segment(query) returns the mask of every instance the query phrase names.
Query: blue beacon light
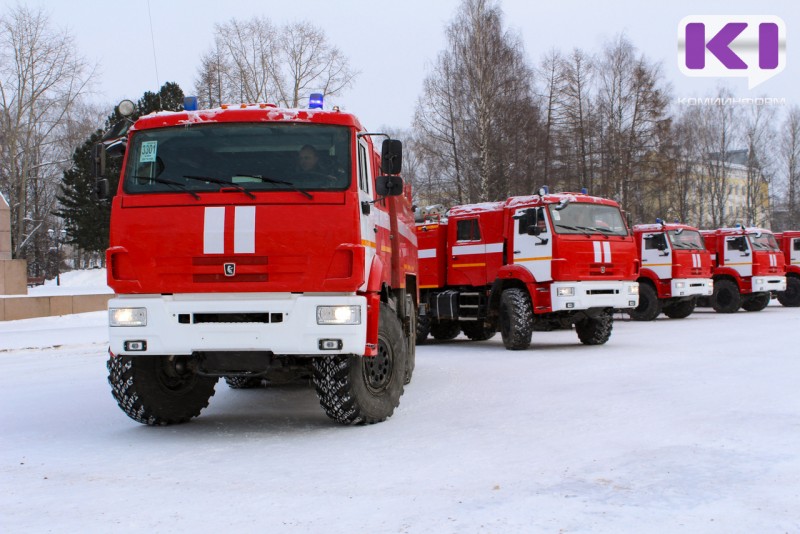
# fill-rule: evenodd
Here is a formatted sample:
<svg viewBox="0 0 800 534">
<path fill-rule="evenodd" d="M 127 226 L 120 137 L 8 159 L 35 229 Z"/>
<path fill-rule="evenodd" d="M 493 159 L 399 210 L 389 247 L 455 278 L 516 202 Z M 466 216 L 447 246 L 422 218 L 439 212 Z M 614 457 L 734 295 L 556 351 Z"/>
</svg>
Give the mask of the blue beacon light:
<svg viewBox="0 0 800 534">
<path fill-rule="evenodd" d="M 319 93 L 312 93 L 309 97 L 309 106 L 308 104 L 309 109 L 323 109 L 323 94 Z"/>
</svg>

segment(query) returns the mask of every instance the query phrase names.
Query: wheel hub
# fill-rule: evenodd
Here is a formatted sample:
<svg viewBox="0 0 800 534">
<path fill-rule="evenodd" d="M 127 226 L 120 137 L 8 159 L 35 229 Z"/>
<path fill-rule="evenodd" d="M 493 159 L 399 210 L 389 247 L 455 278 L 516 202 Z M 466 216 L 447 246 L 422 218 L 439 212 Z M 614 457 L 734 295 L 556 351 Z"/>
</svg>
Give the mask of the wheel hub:
<svg viewBox="0 0 800 534">
<path fill-rule="evenodd" d="M 391 349 L 385 340 L 379 339 L 377 355 L 363 358 L 363 369 L 365 382 L 369 390 L 374 393 L 379 393 L 385 390 L 389 384 L 393 373 L 393 355 Z"/>
</svg>

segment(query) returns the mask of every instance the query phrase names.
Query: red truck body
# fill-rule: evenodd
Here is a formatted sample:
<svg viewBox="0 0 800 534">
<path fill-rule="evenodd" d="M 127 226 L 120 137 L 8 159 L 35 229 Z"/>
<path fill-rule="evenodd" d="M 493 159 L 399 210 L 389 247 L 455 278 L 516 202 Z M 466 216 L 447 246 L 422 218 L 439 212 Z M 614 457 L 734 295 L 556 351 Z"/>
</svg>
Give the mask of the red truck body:
<svg viewBox="0 0 800 534">
<path fill-rule="evenodd" d="M 353 115 L 336 111 L 281 109 L 262 103 L 209 110 L 155 113 L 141 118 L 129 129 L 119 189 L 113 199 L 109 248 L 107 252 L 108 284 L 118 295 L 110 303 L 110 352 L 116 357 L 137 358 L 157 357 L 184 358 L 199 375 L 261 379 L 276 367 L 315 360 L 356 361 L 367 367 L 403 345 L 394 374 L 404 374 L 407 382 L 413 367 L 415 306 L 418 298 L 416 238 L 410 200 L 412 191 L 396 177 L 381 175 L 383 160 L 370 135 Z M 391 323 L 391 339 L 387 349 L 378 338 L 384 322 Z M 314 170 L 301 168 L 301 151 L 314 152 Z M 339 416 L 341 422 L 378 421 L 385 416 Z M 383 197 L 376 193 L 393 181 L 396 190 Z M 387 377 L 386 362 L 382 360 L 382 375 L 367 375 L 379 381 Z"/>
<path fill-rule="evenodd" d="M 655 224 L 647 224 L 637 225 L 633 228 L 641 266 L 639 275 L 640 295 L 639 304 L 631 313 L 631 317 L 636 320 L 653 320 L 663 311 L 669 318 L 684 318 L 691 314 L 697 302 L 697 298 L 710 296 L 713 290 L 711 254 L 706 250 L 702 236 L 696 228 L 684 224 L 659 222 Z"/>
<path fill-rule="evenodd" d="M 436 339 L 452 339 L 462 330 L 473 340 L 490 338 L 499 327 L 507 348 L 518 349 L 528 347 L 531 331 L 572 325 L 585 330 L 602 330 L 602 334 L 583 336 L 591 344 L 604 343 L 610 334 L 612 309 L 636 307 L 638 299 L 636 280 L 639 262 L 633 240 L 615 202 L 578 193 L 562 193 L 510 198 L 506 201 L 457 206 L 450 209 L 445 217 L 431 217 L 417 222 L 420 265 L 421 317 L 418 342 L 430 332 Z"/>
<path fill-rule="evenodd" d="M 708 302 L 716 311 L 723 313 L 732 313 L 742 308 L 748 311 L 759 311 L 768 305 L 771 293 L 786 290 L 785 261 L 772 232 L 766 229 L 751 227 L 747 228 L 737 227 L 701 231 L 707 248 L 711 252 L 713 269 L 714 291 Z"/>
<path fill-rule="evenodd" d="M 800 306 L 800 231 L 786 231 L 781 233 L 776 233 L 775 237 L 783 253 L 786 270 L 786 290 L 778 292 L 777 297 L 781 304 L 788 307 L 796 307 Z"/>
</svg>

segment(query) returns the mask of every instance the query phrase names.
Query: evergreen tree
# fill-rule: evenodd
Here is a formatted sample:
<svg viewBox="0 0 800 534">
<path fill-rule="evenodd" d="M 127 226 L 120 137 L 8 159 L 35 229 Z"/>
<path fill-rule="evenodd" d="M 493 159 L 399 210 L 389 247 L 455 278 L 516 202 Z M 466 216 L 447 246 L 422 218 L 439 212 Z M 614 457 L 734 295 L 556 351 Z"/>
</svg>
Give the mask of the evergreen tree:
<svg viewBox="0 0 800 534">
<path fill-rule="evenodd" d="M 106 200 L 95 200 L 92 194 L 95 184 L 92 153 L 94 145 L 102 139 L 103 133 L 119 122 L 125 120 L 134 121 L 140 117 L 156 111 L 182 111 L 184 94 L 181 88 L 175 83 L 166 82 L 157 93 L 147 91 L 138 101 L 132 116 L 127 119 L 121 116 L 116 108 L 107 118 L 104 130 L 97 130 L 72 154 L 73 166 L 63 174 L 62 191 L 58 198 L 61 208 L 56 214 L 64 219 L 67 232 L 67 243 L 89 252 L 102 253 L 108 246 L 108 240 L 110 217 L 110 202 Z M 107 158 L 106 177 L 109 181 L 109 189 L 113 194 L 117 189 L 121 168 L 121 158 Z"/>
</svg>

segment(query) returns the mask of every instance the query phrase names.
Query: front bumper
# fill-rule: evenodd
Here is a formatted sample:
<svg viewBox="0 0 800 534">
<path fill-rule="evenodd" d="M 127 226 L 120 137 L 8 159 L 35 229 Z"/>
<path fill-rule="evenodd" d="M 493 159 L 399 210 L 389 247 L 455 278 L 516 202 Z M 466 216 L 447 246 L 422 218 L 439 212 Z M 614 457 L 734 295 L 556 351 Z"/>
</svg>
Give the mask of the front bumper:
<svg viewBox="0 0 800 534">
<path fill-rule="evenodd" d="M 581 282 L 554 282 L 550 287 L 551 294 L 552 312 L 565 311 L 584 310 L 592 308 L 609 308 L 620 309 L 635 308 L 638 304 L 639 299 L 638 290 L 638 282 L 632 281 L 585 281 Z M 572 295 L 566 295 L 560 296 L 560 293 L 568 292 L 567 288 L 572 288 Z"/>
<path fill-rule="evenodd" d="M 688 278 L 684 279 L 672 279 L 671 284 L 671 293 L 672 297 L 699 296 L 711 296 L 713 293 L 713 280 L 704 278 Z"/>
<path fill-rule="evenodd" d="M 364 354 L 366 341 L 367 319 L 366 297 L 351 294 L 327 295 L 280 293 L 242 293 L 232 294 L 126 295 L 109 300 L 109 309 L 126 308 L 146 309 L 146 326 L 109 326 L 110 349 L 114 354 L 133 355 L 189 355 L 198 351 L 268 351 L 278 355 Z M 343 324 L 317 325 L 317 306 L 356 306 L 360 308 L 360 324 L 347 325 Z M 323 341 L 328 341 L 326 350 L 322 350 Z"/>
<path fill-rule="evenodd" d="M 753 276 L 751 281 L 752 285 L 752 293 L 774 291 L 786 291 L 786 276 Z"/>
</svg>

